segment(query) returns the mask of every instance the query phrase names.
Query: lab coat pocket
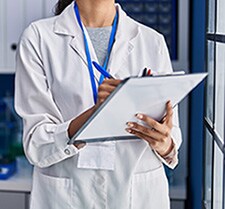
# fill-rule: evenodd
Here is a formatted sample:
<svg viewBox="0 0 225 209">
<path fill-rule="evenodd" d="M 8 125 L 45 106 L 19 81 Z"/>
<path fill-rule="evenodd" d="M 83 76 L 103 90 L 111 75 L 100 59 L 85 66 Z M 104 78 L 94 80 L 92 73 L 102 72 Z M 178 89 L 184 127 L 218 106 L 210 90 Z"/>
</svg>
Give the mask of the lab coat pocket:
<svg viewBox="0 0 225 209">
<path fill-rule="evenodd" d="M 42 209 L 46 208 L 51 209 L 71 209 L 72 207 L 72 180 L 67 178 L 54 177 L 40 173 L 41 172 L 35 172 L 33 180 L 33 186 L 31 196 L 31 209 Z"/>
<path fill-rule="evenodd" d="M 131 209 L 168 209 L 170 208 L 169 204 L 168 184 L 166 176 L 164 170 L 163 166 L 161 166 L 153 170 L 151 170 L 147 172 L 134 174 L 132 181 L 131 203 Z"/>
</svg>

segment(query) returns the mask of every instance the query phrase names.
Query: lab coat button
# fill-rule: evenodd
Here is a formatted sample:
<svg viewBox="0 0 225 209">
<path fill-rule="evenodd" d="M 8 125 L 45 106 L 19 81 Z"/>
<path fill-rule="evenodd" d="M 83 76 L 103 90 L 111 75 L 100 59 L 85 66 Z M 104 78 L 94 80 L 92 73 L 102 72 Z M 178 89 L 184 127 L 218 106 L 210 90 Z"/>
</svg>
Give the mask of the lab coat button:
<svg viewBox="0 0 225 209">
<path fill-rule="evenodd" d="M 103 185 L 105 183 L 105 179 L 102 177 L 97 178 L 96 180 L 98 184 L 99 185 Z"/>
<path fill-rule="evenodd" d="M 70 150 L 69 149 L 65 149 L 64 152 L 65 154 L 70 155 Z"/>
</svg>

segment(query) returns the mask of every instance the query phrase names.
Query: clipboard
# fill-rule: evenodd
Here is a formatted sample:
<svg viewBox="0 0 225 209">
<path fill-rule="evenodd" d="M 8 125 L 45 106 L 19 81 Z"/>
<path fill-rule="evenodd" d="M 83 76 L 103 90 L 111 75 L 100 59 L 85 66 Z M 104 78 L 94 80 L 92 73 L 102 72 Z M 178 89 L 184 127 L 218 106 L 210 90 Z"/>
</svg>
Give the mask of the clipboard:
<svg viewBox="0 0 225 209">
<path fill-rule="evenodd" d="M 117 87 L 102 104 L 71 139 L 70 138 L 69 144 L 82 141 L 88 143 L 122 140 L 128 140 L 137 139 L 137 137 L 132 135 L 125 131 L 127 121 L 138 121 L 134 114 L 139 113 L 143 113 L 158 121 L 162 119 L 166 112 L 166 102 L 170 100 L 173 107 L 174 107 L 190 93 L 207 75 L 207 73 L 193 73 L 195 74 L 173 75 L 164 75 L 140 77 L 130 77 L 122 81 Z"/>
</svg>

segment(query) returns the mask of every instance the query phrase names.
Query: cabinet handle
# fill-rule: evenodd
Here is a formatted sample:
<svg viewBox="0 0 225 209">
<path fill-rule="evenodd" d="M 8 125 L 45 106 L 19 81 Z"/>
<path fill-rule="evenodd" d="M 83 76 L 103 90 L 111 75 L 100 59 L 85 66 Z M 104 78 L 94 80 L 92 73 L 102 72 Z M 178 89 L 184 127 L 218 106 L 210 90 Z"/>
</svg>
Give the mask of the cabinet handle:
<svg viewBox="0 0 225 209">
<path fill-rule="evenodd" d="M 15 43 L 11 44 L 11 49 L 14 51 L 16 51 L 17 47 L 17 45 L 18 44 Z"/>
</svg>

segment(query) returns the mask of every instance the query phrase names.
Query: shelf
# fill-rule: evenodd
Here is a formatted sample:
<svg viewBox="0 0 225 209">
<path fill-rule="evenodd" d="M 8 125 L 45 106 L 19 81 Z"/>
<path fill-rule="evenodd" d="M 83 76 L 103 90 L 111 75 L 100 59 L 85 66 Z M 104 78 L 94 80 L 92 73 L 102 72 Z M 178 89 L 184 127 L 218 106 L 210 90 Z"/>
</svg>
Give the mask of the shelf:
<svg viewBox="0 0 225 209">
<path fill-rule="evenodd" d="M 15 69 L 11 68 L 7 69 L 3 68 L 0 68 L 0 74 L 14 74 L 15 73 Z"/>
<path fill-rule="evenodd" d="M 7 180 L 0 180 L 0 191 L 9 192 L 15 192 L 28 193 L 31 191 L 32 175 L 32 167 L 27 161 L 24 157 L 17 159 L 17 172 L 11 177 Z"/>
</svg>

